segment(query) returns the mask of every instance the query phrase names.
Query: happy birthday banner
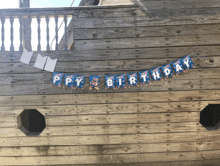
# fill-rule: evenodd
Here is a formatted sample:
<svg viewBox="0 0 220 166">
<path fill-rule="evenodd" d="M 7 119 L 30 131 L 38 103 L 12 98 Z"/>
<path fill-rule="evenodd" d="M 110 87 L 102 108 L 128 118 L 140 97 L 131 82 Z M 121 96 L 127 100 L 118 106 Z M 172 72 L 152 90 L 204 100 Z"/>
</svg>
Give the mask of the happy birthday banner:
<svg viewBox="0 0 220 166">
<path fill-rule="evenodd" d="M 192 68 L 195 68 L 191 59 L 189 55 L 187 55 L 187 56 L 181 59 L 175 61 L 170 64 L 168 64 L 148 70 L 144 71 L 141 71 L 137 73 L 133 73 L 127 74 L 127 80 L 129 84 L 129 88 L 133 86 L 139 86 L 138 79 L 138 75 L 140 80 L 141 86 L 144 84 L 150 84 L 151 80 L 150 76 L 151 76 L 154 83 L 157 81 L 163 81 L 163 75 L 165 80 L 170 77 L 174 77 L 174 70 L 177 77 L 179 73 L 181 73 L 185 72 Z M 62 80 L 64 76 L 64 83 L 63 87 L 65 88 L 67 87 L 73 89 L 80 89 L 84 90 L 85 76 L 81 75 L 65 74 L 65 77 L 64 74 L 62 73 L 54 72 L 53 74 L 52 81 L 51 85 L 55 85 L 56 86 L 61 87 Z M 125 74 L 120 74 L 122 75 L 111 75 L 105 76 L 105 89 L 113 89 L 126 88 L 126 83 Z M 90 90 L 94 89 L 99 90 L 99 76 L 95 75 L 91 75 L 89 79 L 89 90 Z"/>
</svg>

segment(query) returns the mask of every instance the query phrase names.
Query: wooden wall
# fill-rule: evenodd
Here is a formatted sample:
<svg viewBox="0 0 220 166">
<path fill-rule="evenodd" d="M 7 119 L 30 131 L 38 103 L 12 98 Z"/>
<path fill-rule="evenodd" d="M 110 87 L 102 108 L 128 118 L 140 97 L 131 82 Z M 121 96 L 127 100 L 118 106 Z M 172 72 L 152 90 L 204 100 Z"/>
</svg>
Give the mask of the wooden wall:
<svg viewBox="0 0 220 166">
<path fill-rule="evenodd" d="M 149 1 L 149 5 L 155 2 L 156 6 L 147 14 L 137 6 L 126 6 L 79 8 L 76 12 L 74 20 L 74 51 L 40 52 L 58 60 L 55 71 L 60 72 L 86 75 L 86 87 L 85 91 L 65 89 L 56 87 L 50 87 L 52 74 L 33 67 L 37 52 L 35 52 L 30 65 L 26 65 L 19 62 L 21 52 L 2 52 L 0 59 L 0 82 L 1 86 L 0 95 L 0 165 L 73 165 L 140 166 L 180 166 L 219 165 L 220 159 L 220 130 L 208 131 L 199 123 L 200 111 L 209 104 L 220 104 L 220 53 L 220 38 L 219 1 L 213 1 L 216 5 L 206 6 L 206 1 L 202 0 L 205 5 L 191 6 L 178 6 L 173 9 L 169 9 L 170 4 L 163 10 L 162 1 Z M 169 80 L 139 87 L 133 87 L 127 90 L 121 89 L 116 91 L 110 90 L 104 91 L 104 76 L 110 74 L 126 74 L 156 67 L 173 61 L 183 57 L 195 51 L 198 52 L 191 56 L 196 68 Z M 17 127 L 17 117 L 25 109 L 37 109 L 46 117 L 46 129 L 37 137 L 24 135 Z M 88 91 L 88 76 L 96 74 L 101 76 L 100 91 Z M 168 2 L 175 4 L 175 0 Z"/>
</svg>

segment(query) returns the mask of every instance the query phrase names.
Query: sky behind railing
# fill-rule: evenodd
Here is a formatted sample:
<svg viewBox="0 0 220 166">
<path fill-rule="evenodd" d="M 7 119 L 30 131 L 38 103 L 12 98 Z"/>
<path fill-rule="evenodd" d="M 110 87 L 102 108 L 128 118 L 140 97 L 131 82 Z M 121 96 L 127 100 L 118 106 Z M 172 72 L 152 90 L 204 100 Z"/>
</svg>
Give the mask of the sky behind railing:
<svg viewBox="0 0 220 166">
<path fill-rule="evenodd" d="M 33 8 L 56 7 L 68 7 L 72 4 L 73 0 L 30 0 L 30 7 Z M 37 49 L 38 42 L 37 33 L 37 21 L 35 17 L 33 20 L 32 18 L 32 26 L 31 24 L 32 30 L 32 50 L 36 51 Z M 1 9 L 8 8 L 19 8 L 19 0 L 0 0 L 0 7 Z M 16 52 L 19 48 L 20 43 L 19 42 L 19 23 L 18 19 L 14 19 L 14 44 L 15 50 Z M 41 21 L 41 48 L 42 50 L 46 50 L 46 22 L 44 18 Z M 8 19 L 7 19 L 5 23 L 5 46 L 7 51 L 9 51 L 11 42 L 10 39 L 10 23 Z M 51 18 L 49 28 L 50 26 L 50 46 L 55 35 L 55 22 L 54 18 Z M 59 33 L 59 42 L 62 37 L 64 33 L 64 25 L 60 28 Z M 75 0 L 72 6 L 78 6 L 81 0 Z M 58 24 L 59 27 L 64 19 L 59 19 Z M 52 48 L 54 51 L 55 47 L 55 41 L 53 41 Z M 0 40 L 0 45 L 2 44 Z M 70 19 L 68 19 L 69 23 Z M 0 31 L 1 33 L 1 29 L 0 27 Z M 1 28 L 1 23 L 0 26 Z"/>
</svg>

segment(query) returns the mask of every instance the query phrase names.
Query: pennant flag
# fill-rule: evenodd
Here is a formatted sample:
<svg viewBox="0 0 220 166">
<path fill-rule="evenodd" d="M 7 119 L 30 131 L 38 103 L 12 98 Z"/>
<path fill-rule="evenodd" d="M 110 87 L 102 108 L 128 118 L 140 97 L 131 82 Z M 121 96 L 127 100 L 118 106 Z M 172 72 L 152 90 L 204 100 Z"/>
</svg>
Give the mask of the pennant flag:
<svg viewBox="0 0 220 166">
<path fill-rule="evenodd" d="M 109 75 L 111 76 L 105 76 L 105 87 L 106 91 L 108 89 L 114 89 L 115 91 L 115 76 L 113 75 Z"/>
<path fill-rule="evenodd" d="M 90 85 L 89 90 L 92 90 L 94 87 L 94 89 L 99 90 L 99 76 L 90 76 L 89 82 L 90 80 Z"/>
<path fill-rule="evenodd" d="M 129 73 L 131 74 L 127 74 L 128 84 L 129 82 L 129 88 L 132 86 L 137 86 L 138 88 L 138 82 L 137 73 Z"/>
<path fill-rule="evenodd" d="M 43 69 L 47 60 L 48 56 L 46 56 L 44 57 L 39 54 L 38 53 L 37 59 L 36 59 L 34 67 L 44 70 Z"/>
<path fill-rule="evenodd" d="M 49 56 L 47 59 L 47 60 L 44 70 L 51 72 L 53 72 L 55 68 L 57 61 L 57 59 L 52 60 Z"/>
<path fill-rule="evenodd" d="M 148 70 L 144 71 L 138 72 L 141 84 L 141 86 L 146 83 L 151 83 L 150 80 L 151 82 L 150 78 L 149 71 Z"/>
<path fill-rule="evenodd" d="M 63 88 L 68 87 L 72 89 L 76 88 L 74 87 L 75 83 L 75 76 L 71 74 L 65 74 L 64 80 L 64 84 Z"/>
<path fill-rule="evenodd" d="M 183 66 L 181 62 L 181 59 L 180 59 L 178 60 L 177 60 L 171 63 L 174 69 L 177 76 L 178 76 L 179 73 L 185 72 Z"/>
<path fill-rule="evenodd" d="M 170 64 L 166 64 L 168 65 L 165 65 L 161 67 L 163 74 L 165 78 L 165 80 L 170 77 L 173 77 L 174 75 L 172 68 Z"/>
<path fill-rule="evenodd" d="M 150 69 L 151 77 L 152 75 L 153 81 L 154 83 L 159 80 L 163 81 L 163 79 L 160 69 L 160 67 L 156 67 L 158 68 Z"/>
<path fill-rule="evenodd" d="M 29 52 L 25 49 L 24 48 L 22 55 L 20 59 L 20 62 L 24 63 L 28 65 L 29 64 L 33 54 L 33 52 Z"/>
<path fill-rule="evenodd" d="M 121 87 L 126 88 L 125 75 L 124 74 L 115 76 L 116 78 L 116 89 L 117 89 Z"/>
<path fill-rule="evenodd" d="M 183 65 L 186 70 L 187 71 L 192 68 L 196 68 L 195 67 L 189 55 L 187 55 L 187 56 L 181 59 L 181 61 Z"/>
<path fill-rule="evenodd" d="M 77 75 L 76 77 L 75 75 L 75 86 L 76 88 L 80 88 L 80 89 L 84 90 L 84 86 L 85 76 L 81 75 Z"/>
<path fill-rule="evenodd" d="M 63 73 L 54 72 L 53 74 L 52 81 L 51 85 L 58 85 L 56 86 L 61 87 L 62 77 L 63 79 Z"/>
</svg>

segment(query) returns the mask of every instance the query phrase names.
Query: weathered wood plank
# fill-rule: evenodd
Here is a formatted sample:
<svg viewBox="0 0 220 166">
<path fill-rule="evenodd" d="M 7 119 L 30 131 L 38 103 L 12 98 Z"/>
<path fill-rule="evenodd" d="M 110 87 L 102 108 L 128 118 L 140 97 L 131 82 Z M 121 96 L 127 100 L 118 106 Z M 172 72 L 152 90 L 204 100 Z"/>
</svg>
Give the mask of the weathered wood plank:
<svg viewBox="0 0 220 166">
<path fill-rule="evenodd" d="M 167 145 L 163 143 L 161 144 L 144 144 L 124 145 L 102 145 L 82 146 L 51 146 L 21 147 L 0 147 L 1 148 L 0 155 L 1 157 L 5 156 L 17 156 L 21 157 L 26 156 L 26 157 L 35 156 L 46 156 L 44 155 L 53 156 L 59 156 L 64 155 L 62 156 L 83 155 L 96 155 L 111 154 L 136 153 L 157 152 L 166 152 L 167 150 Z"/>
<path fill-rule="evenodd" d="M 120 15 L 120 11 L 122 15 L 127 16 L 133 16 L 133 13 L 139 15 L 139 16 L 143 16 L 145 13 L 140 10 L 137 5 L 133 5 L 129 6 L 125 5 L 120 5 L 116 6 L 110 6 L 112 7 L 106 6 L 99 6 L 79 7 L 71 7 L 47 8 L 41 8 L 15 9 L 2 9 L 1 11 L 1 15 L 7 17 L 5 18 L 9 17 L 9 12 L 10 14 L 10 16 L 16 17 L 21 16 L 29 16 L 34 17 L 41 16 L 42 18 L 46 16 L 46 15 L 50 16 L 54 16 L 53 17 L 58 14 L 59 17 L 62 17 L 64 15 L 73 15 L 81 17 L 89 17 L 89 13 L 94 13 L 92 14 L 96 17 L 104 17 L 103 15 L 107 15 L 105 17 L 110 17 L 115 13 L 115 17 L 117 17 Z M 113 10 L 114 12 L 109 12 L 109 9 Z M 92 11 L 96 11 L 96 15 L 94 12 Z M 122 14 L 123 13 L 124 11 L 124 14 Z"/>
<path fill-rule="evenodd" d="M 200 114 L 199 112 L 181 112 L 177 113 L 161 113 L 135 114 L 127 114 L 107 115 L 94 115 L 74 116 L 49 116 L 45 117 L 47 124 L 47 126 L 62 126 L 79 125 L 83 125 L 104 124 L 127 124 L 148 123 L 152 123 L 179 122 L 199 122 Z"/>
<path fill-rule="evenodd" d="M 170 26 L 165 26 L 145 27 L 136 27 L 138 26 L 130 27 L 106 28 L 100 28 L 102 29 L 97 28 L 93 29 L 84 28 L 78 29 L 74 29 L 74 39 L 76 40 L 81 39 L 79 40 L 85 39 L 83 40 L 94 39 L 106 39 L 106 38 L 110 39 L 117 38 L 117 39 L 124 38 L 140 38 L 160 36 L 166 37 L 175 36 L 182 36 L 203 35 L 215 35 L 220 33 L 219 26 L 219 24 L 207 24 L 205 25 L 190 25 Z"/>
<path fill-rule="evenodd" d="M 57 136 L 49 137 L 51 136 L 43 137 L 40 136 L 36 137 L 15 137 L 1 138 L 0 142 L 0 146 L 43 146 L 48 145 L 46 146 L 53 145 L 63 145 L 61 146 L 70 145 L 94 145 L 101 144 L 99 145 L 106 144 L 119 144 L 123 143 L 125 144 L 134 143 L 138 143 L 138 135 L 134 134 L 136 135 L 112 135 L 92 136 Z M 158 135 L 161 139 L 164 138 L 165 140 L 167 134 L 160 134 Z M 154 140 L 153 142 L 157 142 L 159 138 Z M 151 138 L 152 140 L 152 135 Z M 164 141 L 159 141 L 162 142 Z"/>
<path fill-rule="evenodd" d="M 125 134 L 150 134 L 176 132 L 174 133 L 183 132 L 189 132 L 206 131 L 206 130 L 200 123 L 199 125 L 198 119 L 196 122 L 192 122 L 172 123 L 172 121 L 169 122 L 171 123 L 157 123 L 139 124 L 141 123 L 133 124 L 117 124 L 113 125 L 113 124 L 98 125 L 90 124 L 82 126 L 79 125 L 75 126 L 62 126 L 62 124 L 58 126 L 51 126 L 50 121 L 49 123 L 47 119 L 46 123 L 46 127 L 42 133 L 39 135 L 43 137 L 52 136 L 75 136 L 80 135 L 78 136 L 97 135 L 105 135 L 112 134 L 116 135 Z M 27 136 L 22 132 L 16 127 L 6 127 L 6 126 L 0 130 L 1 138 L 8 137 L 18 137 Z"/>
<path fill-rule="evenodd" d="M 164 143 L 175 143 L 192 142 L 199 141 L 201 145 L 205 142 L 212 142 L 219 141 L 219 130 L 214 130 L 216 131 L 209 131 L 191 132 L 169 133 L 170 132 L 165 133 L 145 134 L 134 134 L 112 135 L 96 135 L 80 136 L 82 135 L 74 136 L 49 136 L 27 137 L 13 137 L 1 138 L 0 142 L 0 146 L 33 146 L 58 145 L 62 146 L 69 145 L 94 145 L 101 144 L 99 145 L 108 144 L 135 144 L 139 143 L 141 144 Z"/>
<path fill-rule="evenodd" d="M 5 128 L 10 127 L 16 127 L 17 125 L 17 117 L 15 116 L 10 116 L 4 115 L 6 116 L 2 115 L 4 116 L 0 116 L 0 128 L 2 128 L 7 127 Z"/>
<path fill-rule="evenodd" d="M 167 91 L 175 91 L 179 90 L 183 91 L 183 90 L 187 91 L 196 90 L 211 90 L 216 89 L 216 90 L 220 88 L 219 85 L 220 79 L 203 79 L 193 80 L 189 79 L 175 80 L 175 78 L 170 79 L 165 81 L 159 81 L 155 83 L 143 85 L 144 86 L 128 88 L 128 82 L 126 83 L 127 85 L 127 89 L 122 88 L 118 90 L 111 90 L 113 89 L 106 91 L 105 89 L 104 78 L 100 79 L 100 91 L 94 90 L 89 91 L 89 81 L 85 83 L 85 90 L 83 91 L 77 90 L 73 90 L 66 88 L 59 88 L 56 86 L 50 87 L 50 84 L 42 84 L 22 85 L 18 85 L 14 84 L 10 85 L 1 85 L 2 89 L 0 93 L 1 96 L 18 95 L 31 95 L 44 94 L 46 95 L 51 94 L 49 95 L 56 94 L 77 94 L 82 93 L 80 94 L 91 93 L 100 93 L 105 92 L 109 93 L 112 92 L 116 93 L 125 92 L 141 92 L 146 91 L 150 92 Z"/>
<path fill-rule="evenodd" d="M 219 164 L 220 160 L 220 159 L 212 159 L 210 160 L 202 160 L 184 161 L 172 161 L 154 162 L 140 162 L 132 163 L 134 162 L 126 163 L 114 163 L 102 164 L 102 166 L 147 166 L 166 166 L 190 166 L 207 165 L 214 165 L 214 166 Z M 97 164 L 64 164 L 66 165 L 63 164 L 59 165 L 55 165 L 58 166 L 97 166 Z M 16 165 L 10 165 L 13 166 L 18 166 Z M 22 165 L 25 166 L 30 166 L 28 165 Z M 40 166 L 44 166 L 46 165 L 42 165 Z"/>
<path fill-rule="evenodd" d="M 115 103 L 113 104 L 128 103 L 150 103 L 154 102 L 158 103 L 162 102 L 183 101 L 208 101 L 212 100 L 218 103 L 220 99 L 220 90 L 195 90 L 193 91 L 181 91 L 159 92 L 144 92 L 122 93 L 108 93 L 86 94 L 81 94 L 49 95 L 33 95 L 11 96 L 0 96 L 0 102 L 1 106 L 25 106 L 23 105 L 30 106 L 47 106 L 51 105 L 54 106 L 58 105 L 79 104 L 108 104 Z"/>
<path fill-rule="evenodd" d="M 152 59 L 177 58 L 181 58 L 189 54 L 195 53 L 192 56 L 200 58 L 214 56 L 219 56 L 220 48 L 220 46 L 190 46 L 188 47 L 179 47 L 145 48 L 128 49 L 94 50 L 79 50 L 63 51 L 59 51 L 53 52 L 55 51 L 48 52 L 44 51 L 38 52 L 34 52 L 33 56 L 31 60 L 33 62 L 35 62 L 38 53 L 45 56 L 49 56 L 53 59 L 58 59 L 58 62 L 68 62 L 77 61 L 83 61 L 88 60 L 92 61 L 96 60 L 106 60 L 117 60 L 121 59 L 125 60 L 132 59 L 144 59 L 147 57 L 148 59 Z M 8 63 L 12 63 L 19 62 L 22 52 L 0 52 L 0 62 Z"/>
<path fill-rule="evenodd" d="M 216 45 L 220 43 L 219 39 L 220 37 L 220 36 L 216 34 L 217 35 L 197 35 L 187 36 L 157 37 L 139 38 L 113 39 L 109 39 L 89 40 L 75 40 L 74 43 L 74 49 L 78 50 L 91 49 L 117 49 L 126 48 L 130 49 L 131 48 L 155 47 L 176 46 L 185 46 L 212 45 Z"/>
<path fill-rule="evenodd" d="M 179 152 L 194 151 L 195 153 L 199 151 L 215 150 L 219 150 L 219 141 L 215 141 L 217 142 L 206 142 L 202 144 L 199 142 L 174 143 L 168 143 L 170 144 L 165 143 L 155 144 L 137 144 L 123 145 L 125 144 L 119 145 L 101 145 L 79 146 L 47 146 L 25 147 L 0 147 L 1 148 L 0 155 L 1 157 L 5 156 L 11 156 L 9 157 L 16 156 L 22 157 L 24 156 L 28 157 L 33 156 L 62 156 L 83 155 L 100 155 L 121 154 L 144 153 L 167 152 L 168 149 L 168 153 L 173 152 Z"/>
<path fill-rule="evenodd" d="M 0 107 L 0 115 L 4 116 L 5 115 L 17 116 L 18 115 L 25 109 L 36 109 L 40 112 L 45 116 L 57 116 L 61 115 L 66 116 L 81 115 L 102 115 L 121 114 L 144 113 L 161 113 L 184 112 L 199 112 L 209 104 L 216 104 L 220 103 L 219 101 L 190 101 L 186 102 L 179 102 L 159 103 L 161 104 L 155 103 L 136 103 L 114 104 L 100 104 L 78 105 L 67 105 L 45 106 L 35 105 L 31 106 L 27 105 L 28 106 L 18 106 Z"/>
<path fill-rule="evenodd" d="M 114 60 L 107 61 L 109 60 L 103 61 L 96 61 L 66 62 L 57 62 L 56 69 L 55 67 L 55 72 L 70 73 L 72 73 L 78 75 L 79 73 L 88 72 L 92 75 L 95 74 L 91 72 L 93 72 L 100 73 L 105 72 L 105 74 L 109 74 L 112 72 L 117 75 L 118 74 L 127 74 L 132 70 L 137 72 L 138 71 L 145 70 L 161 66 L 179 59 L 176 58 L 169 58 L 165 59 L 144 59 L 128 60 L 124 60 L 112 61 Z M 31 62 L 30 65 L 28 65 L 20 63 L 1 63 L 0 69 L 0 74 L 25 74 L 38 73 L 42 70 L 33 67 L 34 63 L 35 62 Z M 197 69 L 204 68 L 216 68 L 220 67 L 220 60 L 219 56 L 216 56 L 212 57 L 201 57 L 197 58 L 192 57 L 192 60 Z M 50 73 L 51 75 L 50 79 L 51 77 L 52 79 L 52 73 Z M 43 72 L 46 73 L 46 71 Z"/>
<path fill-rule="evenodd" d="M 15 165 L 13 164 L 22 165 L 37 165 L 66 164 L 95 164 L 114 163 L 118 163 L 147 162 L 151 162 L 172 161 L 184 161 L 189 160 L 187 161 L 202 160 L 219 159 L 219 155 L 220 151 L 216 150 L 217 151 L 210 151 L 190 152 L 186 152 L 164 153 L 157 153 L 135 154 L 131 154 L 109 155 L 92 155 L 70 156 L 64 156 L 36 157 L 24 157 L 0 157 L 0 160 L 3 161 L 4 165 Z"/>
<path fill-rule="evenodd" d="M 109 7 L 105 9 L 100 8 L 95 10 L 93 9 L 79 9 L 78 13 L 76 15 L 77 17 L 82 18 L 109 18 L 116 17 L 114 18 L 123 17 L 144 17 L 148 15 L 140 9 L 138 6 L 127 6 L 126 8 L 122 8 L 118 7 L 113 8 Z"/>
<path fill-rule="evenodd" d="M 183 161 L 174 162 L 172 161 L 164 162 L 166 161 L 160 162 L 151 162 L 139 163 L 141 162 L 135 163 L 116 163 L 106 164 L 102 164 L 102 166 L 147 166 L 145 165 L 150 166 L 190 166 L 207 165 L 212 165 L 214 166 L 219 164 L 220 160 L 220 159 L 215 159 L 217 160 L 212 159 L 210 160 L 205 160 Z M 95 164 L 85 164 L 87 165 L 82 165 L 85 166 L 95 166 Z M 64 166 L 72 166 L 72 164 L 70 165 L 61 165 Z M 83 166 L 81 165 L 73 165 L 76 166 Z M 60 164 L 59 166 L 61 166 Z"/>
<path fill-rule="evenodd" d="M 74 28 L 83 28 L 87 27 L 88 29 L 91 28 L 95 28 L 100 27 L 98 28 L 117 27 L 123 27 L 144 26 L 153 26 L 176 25 L 199 24 L 207 24 L 220 23 L 219 19 L 218 18 L 219 9 L 210 8 L 209 10 L 203 10 L 204 14 L 196 13 L 195 9 L 191 9 L 191 14 L 190 11 L 186 17 L 183 13 L 186 12 L 187 11 L 183 11 L 178 14 L 183 16 L 178 16 L 177 17 L 178 13 L 172 13 L 172 16 L 167 17 L 167 14 L 163 13 L 159 14 L 157 10 L 156 9 L 154 14 L 153 12 L 150 17 L 128 17 L 108 18 L 103 19 L 97 18 L 75 18 L 74 21 Z M 167 13 L 169 14 L 168 10 Z M 178 12 L 177 9 L 176 12 Z M 166 17 L 168 18 L 163 18 Z"/>
<path fill-rule="evenodd" d="M 192 141 L 197 140 L 195 141 L 200 141 L 201 143 L 202 144 L 207 141 L 208 142 L 212 141 L 214 142 L 219 140 L 219 138 L 220 134 L 219 136 L 220 131 L 218 130 L 214 130 L 210 131 L 207 131 L 203 133 L 204 132 L 193 132 L 188 134 L 184 133 L 178 133 L 174 134 L 170 133 L 167 133 L 167 138 L 168 142 L 176 142 L 180 143 L 181 142 Z M 142 140 L 143 142 L 145 138 L 142 138 Z"/>
<path fill-rule="evenodd" d="M 147 0 L 149 1 L 143 0 L 139 0 L 139 2 L 145 6 L 148 10 L 153 10 L 158 9 L 156 10 L 165 9 L 173 9 L 190 8 L 201 8 L 205 7 L 205 8 L 209 7 L 213 8 L 216 7 L 220 7 L 220 4 L 218 0 L 209 0 L 211 1 L 203 0 L 187 0 L 173 1 L 165 0 L 157 1 L 153 1 Z"/>
</svg>

